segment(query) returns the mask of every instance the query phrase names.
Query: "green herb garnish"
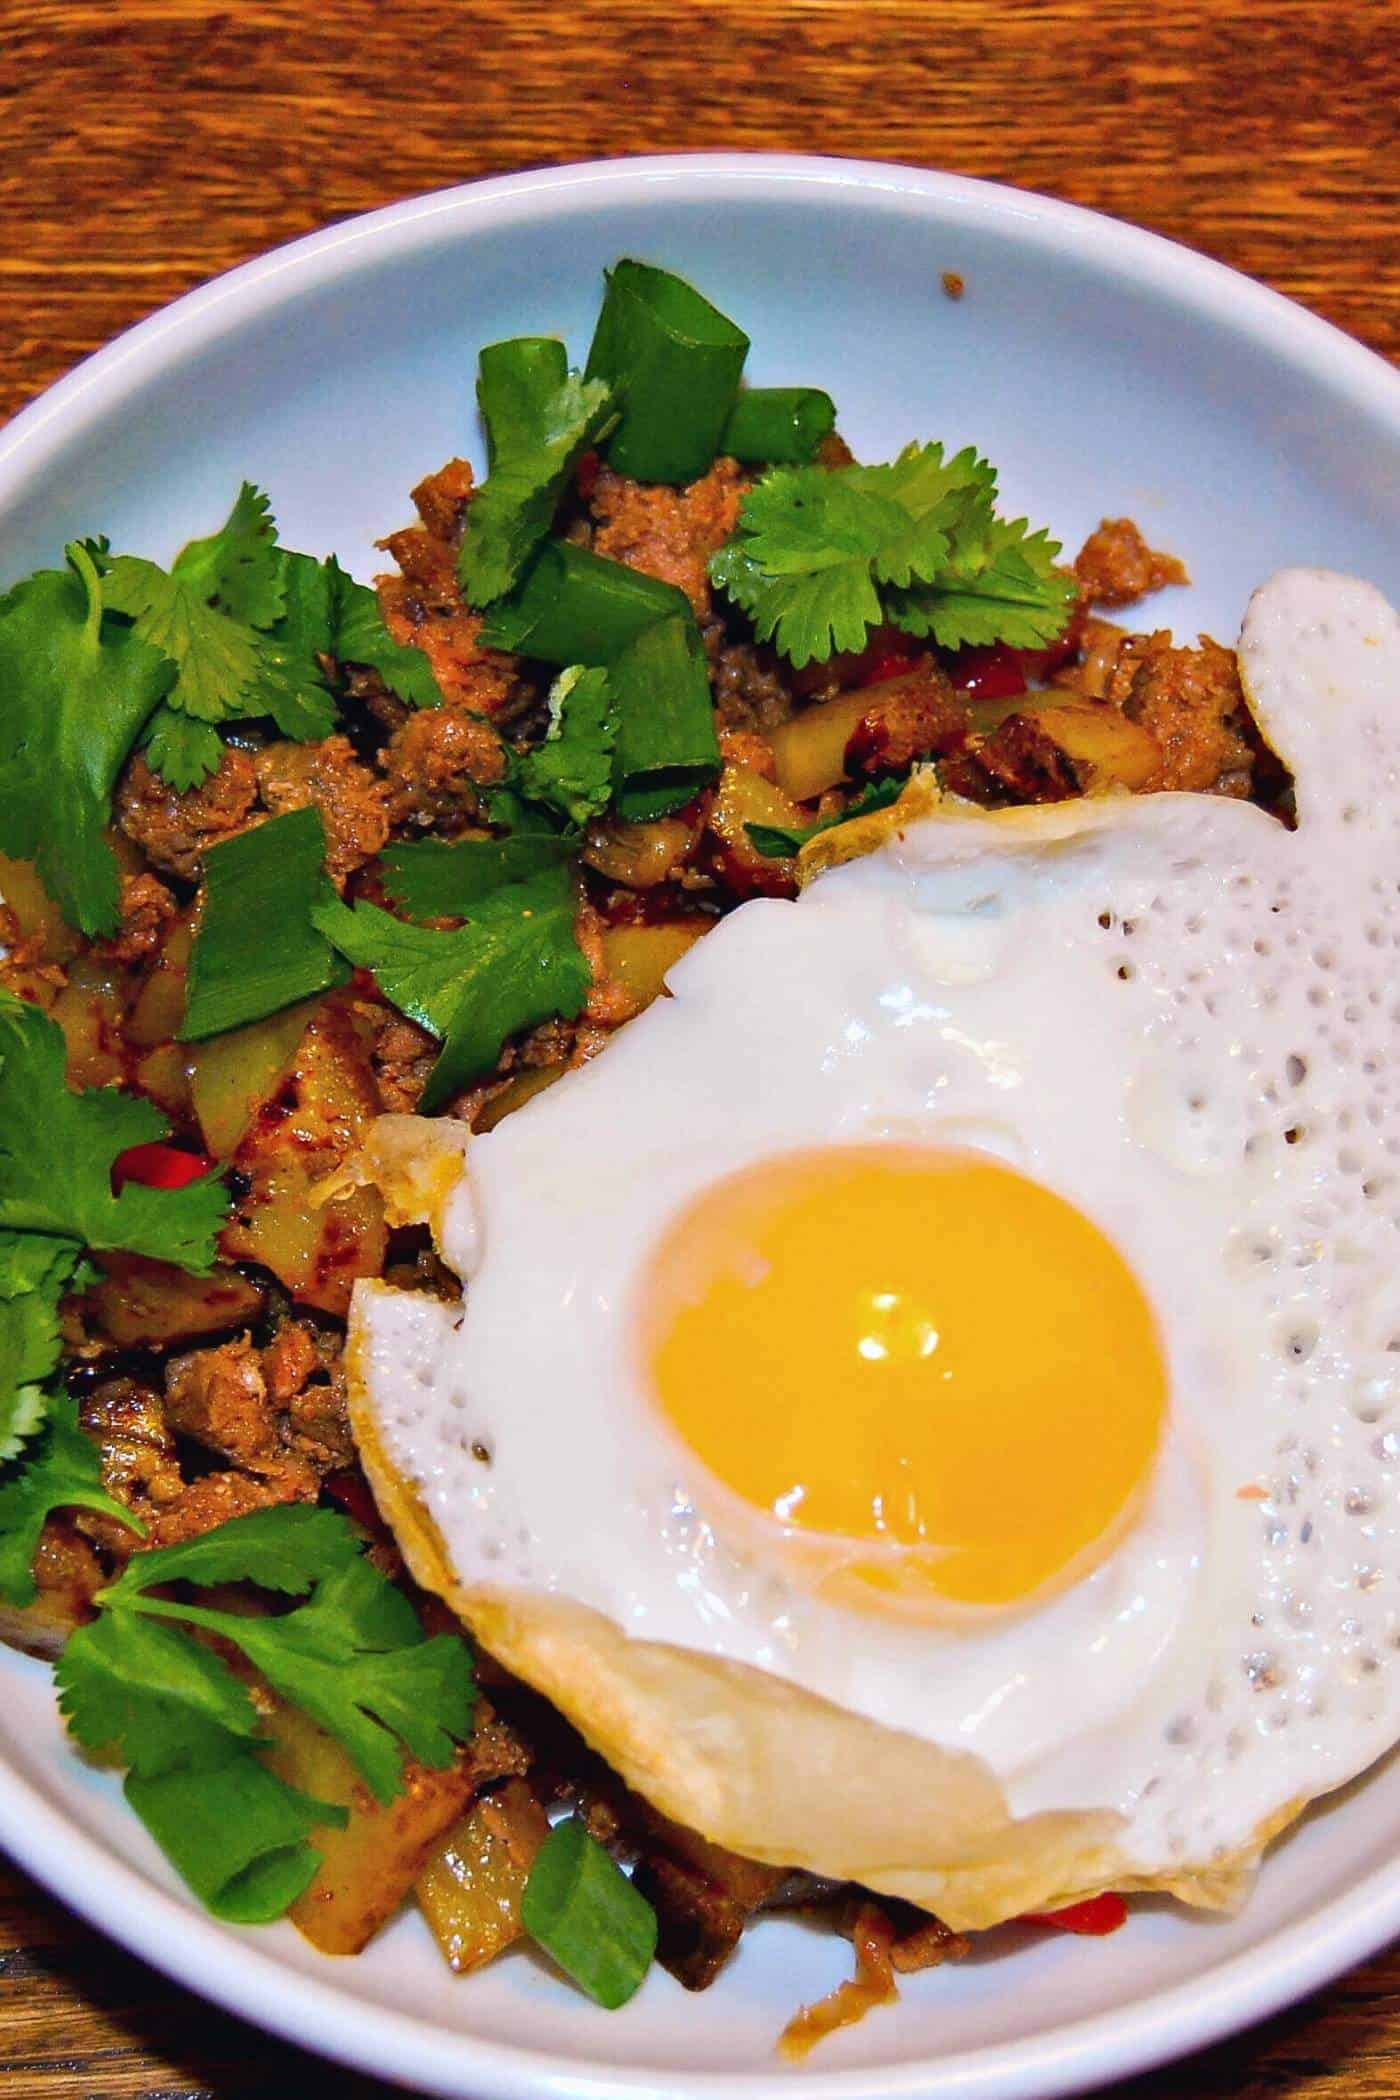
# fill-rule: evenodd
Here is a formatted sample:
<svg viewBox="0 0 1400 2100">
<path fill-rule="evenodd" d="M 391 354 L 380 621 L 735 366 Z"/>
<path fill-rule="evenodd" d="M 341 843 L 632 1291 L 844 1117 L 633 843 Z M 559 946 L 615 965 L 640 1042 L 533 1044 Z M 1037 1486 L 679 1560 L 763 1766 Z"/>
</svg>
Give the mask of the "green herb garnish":
<svg viewBox="0 0 1400 2100">
<path fill-rule="evenodd" d="M 521 1920 L 527 1932 L 594 2001 L 609 2011 L 621 2007 L 635 1994 L 649 1969 L 657 1944 L 658 1924 L 655 1912 L 601 1844 L 590 1835 L 580 1817 L 572 1817 L 554 1826 L 534 1860 L 522 1897 Z"/>
<path fill-rule="evenodd" d="M 89 936 L 108 934 L 118 925 L 120 889 L 117 863 L 104 834 L 111 820 L 111 794 L 123 761 L 175 675 L 167 659 L 107 611 L 105 587 L 89 550 L 74 544 L 66 570 L 37 572 L 0 600 L 0 851 L 35 862 L 43 883 L 70 923 Z"/>
<path fill-rule="evenodd" d="M 609 462 L 617 471 L 644 481 L 683 484 L 701 477 L 713 463 L 736 393 L 749 345 L 748 337 L 686 282 L 668 271 L 625 259 L 605 274 L 605 293 L 586 368 L 588 380 L 605 380 L 615 393 L 623 413 L 608 447 Z"/>
<path fill-rule="evenodd" d="M 81 1507 L 110 1517 L 139 1533 L 144 1529 L 129 1510 L 103 1489 L 99 1448 L 79 1427 L 76 1403 L 65 1395 L 42 1396 L 18 1434 L 32 1439 L 18 1468 L 8 1468 L 0 1486 L 0 1597 L 20 1609 L 32 1602 L 37 1591 L 31 1567 L 45 1522 L 56 1509 Z"/>
<path fill-rule="evenodd" d="M 546 541 L 514 592 L 491 608 L 480 631 L 483 644 L 563 666 L 609 664 L 646 628 L 661 618 L 692 616 L 686 595 L 674 586 L 564 541 Z"/>
<path fill-rule="evenodd" d="M 406 923 L 369 904 L 350 906 L 328 897 L 312 909 L 313 922 L 350 962 L 369 969 L 391 1003 L 441 1040 L 442 1050 L 423 1095 L 422 1110 L 428 1114 L 495 1065 L 507 1036 L 557 1015 L 572 1018 L 582 1009 L 591 974 L 575 938 L 573 885 L 567 867 L 550 868 L 484 896 L 473 909 L 468 924 L 455 931 L 438 931 Z"/>
<path fill-rule="evenodd" d="M 616 708 L 617 727 L 614 760 L 615 802 L 618 813 L 625 821 L 647 821 L 682 806 L 719 775 L 720 759 L 707 663 L 695 622 L 687 604 L 685 615 L 659 621 L 643 630 L 613 662 L 609 675 Z"/>
<path fill-rule="evenodd" d="M 994 516 L 995 472 L 969 448 L 948 461 L 940 444 L 912 445 L 887 465 L 776 469 L 744 497 L 737 533 L 711 560 L 710 577 L 748 613 L 761 640 L 772 641 L 796 666 L 864 648 L 869 631 L 886 620 L 951 648 L 972 640 L 1006 639 L 1021 647 L 1049 641 L 1064 628 L 1074 584 L 1053 568 L 1058 544 Z"/>
<path fill-rule="evenodd" d="M 771 466 L 809 464 L 821 443 L 835 428 L 836 412 L 832 397 L 820 389 L 807 387 L 743 388 L 735 400 L 719 440 L 719 451 L 746 464 Z"/>
<path fill-rule="evenodd" d="M 814 820 L 811 824 L 800 829 L 793 829 L 749 823 L 744 827 L 749 840 L 757 852 L 769 858 L 786 858 L 796 855 L 812 839 L 827 830 L 893 805 L 906 785 L 904 780 L 889 779 L 873 782 L 841 810 Z"/>
<path fill-rule="evenodd" d="M 606 807 L 612 791 L 613 755 L 618 729 L 611 679 L 606 668 L 575 665 L 561 671 L 549 694 L 551 725 L 545 740 L 520 758 L 513 777 L 517 791 L 529 801 L 549 809 L 571 825 L 581 826 Z"/>
<path fill-rule="evenodd" d="M 395 907 L 413 921 L 466 916 L 484 899 L 507 884 L 519 883 L 540 872 L 566 864 L 577 853 L 578 837 L 555 832 L 522 830 L 502 838 L 471 838 L 452 843 L 431 839 L 387 846 L 380 856 L 386 893 Z"/>
<path fill-rule="evenodd" d="M 569 374 L 564 346 L 553 339 L 521 338 L 492 345 L 481 352 L 478 397 L 488 436 L 489 475 L 469 504 L 458 572 L 469 603 L 488 606 L 511 590 L 539 542 L 547 535 L 561 496 L 582 454 L 596 443 L 616 419 L 612 391 L 602 379 Z"/>
<path fill-rule="evenodd" d="M 311 907 L 326 888 L 324 824 L 318 809 L 307 807 L 272 819 L 210 848 L 204 857 L 204 896 L 189 967 L 187 1008 L 178 1038 L 194 1042 L 254 1022 L 347 980 L 350 970 L 310 920 Z"/>
<path fill-rule="evenodd" d="M 135 1555 L 117 1582 L 98 1594 L 99 1618 L 71 1635 L 58 1665 L 59 1698 L 73 1736 L 88 1749 L 115 1754 L 128 1768 L 126 1798 L 213 1913 L 243 1923 L 279 1916 L 312 1879 L 319 1860 L 306 1840 L 316 1827 L 345 1822 L 344 1808 L 310 1801 L 284 1785 L 261 1761 L 261 1726 L 249 1691 L 219 1654 L 183 1629 L 196 1629 L 233 1646 L 283 1698 L 306 1713 L 340 1743 L 382 1804 L 402 1790 L 402 1748 L 433 1768 L 447 1767 L 470 1726 L 475 1691 L 468 1651 L 456 1636 L 426 1637 L 408 1600 L 362 1556 L 352 1528 L 334 1512 L 290 1506 L 237 1518 L 189 1544 Z M 151 1592 L 177 1583 L 205 1586 L 245 1580 L 307 1600 L 289 1613 L 250 1617 Z"/>
</svg>

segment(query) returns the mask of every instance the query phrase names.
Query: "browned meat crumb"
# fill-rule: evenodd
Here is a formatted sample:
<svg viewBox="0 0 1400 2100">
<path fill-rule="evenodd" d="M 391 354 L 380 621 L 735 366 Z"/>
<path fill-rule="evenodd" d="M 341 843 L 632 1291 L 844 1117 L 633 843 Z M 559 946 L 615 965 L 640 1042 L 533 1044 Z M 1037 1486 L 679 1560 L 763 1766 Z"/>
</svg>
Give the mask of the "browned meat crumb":
<svg viewBox="0 0 1400 2100">
<path fill-rule="evenodd" d="M 146 1520 L 156 1511 L 177 1501 L 185 1485 L 161 1396 L 152 1387 L 132 1378 L 117 1376 L 93 1387 L 80 1402 L 80 1424 L 99 1446 L 102 1458 L 103 1484 L 107 1491 Z M 111 1544 L 124 1537 L 129 1551 L 131 1536 L 113 1523 L 99 1535 Z M 97 1519 L 105 1527 L 111 1520 Z"/>
<path fill-rule="evenodd" d="M 497 785 L 505 775 L 506 759 L 502 741 L 488 723 L 456 706 L 446 706 L 412 714 L 392 735 L 380 760 L 386 776 L 387 812 L 393 827 L 457 831 L 481 813 L 481 788 Z"/>
<path fill-rule="evenodd" d="M 1063 752 L 1035 723 L 1031 716 L 1012 714 L 975 748 L 976 763 L 1016 801 L 1041 803 L 1066 799 L 1078 793 L 1078 783 Z"/>
<path fill-rule="evenodd" d="M 152 873 L 134 875 L 124 874 L 121 879 L 120 904 L 121 923 L 115 935 L 93 944 L 93 952 L 118 963 L 129 964 L 146 959 L 160 946 L 167 926 L 180 909 L 170 890 Z"/>
<path fill-rule="evenodd" d="M 721 756 L 725 763 L 744 767 L 771 781 L 777 777 L 773 750 L 768 740 L 756 731 L 744 728 L 721 728 L 718 737 Z"/>
<path fill-rule="evenodd" d="M 711 599 L 706 568 L 710 557 L 733 533 L 748 477 L 734 460 L 721 457 L 702 478 L 684 489 L 638 483 L 603 466 L 598 472 L 589 501 L 596 524 L 593 546 L 596 553 L 683 589 L 700 619 L 707 616 Z"/>
<path fill-rule="evenodd" d="M 166 1414 L 171 1427 L 239 1466 L 259 1470 L 275 1457 L 278 1440 L 259 1354 L 246 1334 L 236 1341 L 171 1358 L 165 1373 Z"/>
<path fill-rule="evenodd" d="M 1174 557 L 1151 549 L 1132 519 L 1106 519 L 1092 532 L 1075 560 L 1074 568 L 1084 599 L 1091 604 L 1123 607 L 1168 584 L 1185 584 L 1190 580 L 1182 563 Z"/>
<path fill-rule="evenodd" d="M 915 761 L 957 750 L 967 735 L 967 712 L 944 671 L 929 660 L 908 675 L 869 689 L 870 705 L 847 743 L 844 762 L 851 776 L 864 777 L 906 772 Z"/>
<path fill-rule="evenodd" d="M 67 971 L 61 963 L 42 961 L 44 945 L 42 936 L 25 936 L 13 909 L 0 902 L 0 985 L 17 997 L 47 1009 L 67 981 Z"/>
<path fill-rule="evenodd" d="M 1054 686 L 1077 692 L 1086 699 L 1100 700 L 1106 698 L 1120 651 L 1128 636 L 1128 630 L 1090 614 L 1083 622 L 1079 657 L 1054 672 L 1051 682 Z"/>
<path fill-rule="evenodd" d="M 396 641 L 423 648 L 447 703 L 492 716 L 508 713 L 520 698 L 515 658 L 480 647 L 481 616 L 465 606 L 457 576 L 457 553 L 465 512 L 473 491 L 472 470 L 467 462 L 454 459 L 412 492 L 422 523 L 399 531 L 380 543 L 400 566 L 401 575 L 377 578 L 381 614 Z"/>
<path fill-rule="evenodd" d="M 611 1030 L 632 1018 L 640 1011 L 641 1003 L 632 991 L 607 973 L 603 957 L 603 936 L 605 923 L 599 911 L 588 902 L 579 904 L 575 921 L 575 933 L 578 945 L 590 967 L 592 978 L 583 1013 L 585 1021 L 603 1029 Z"/>
<path fill-rule="evenodd" d="M 710 661 L 712 688 L 718 724 L 722 729 L 749 730 L 764 734 L 789 718 L 794 710 L 793 696 L 774 653 L 758 644 L 725 642 L 722 627 L 716 622 L 706 627 L 704 638 Z"/>
<path fill-rule="evenodd" d="M 205 848 L 245 828 L 254 806 L 258 782 L 253 757 L 235 746 L 225 746 L 219 769 L 199 786 L 181 794 L 155 775 L 139 752 L 130 760 L 116 791 L 116 817 L 121 828 L 157 867 L 193 881 L 199 876 Z"/>
<path fill-rule="evenodd" d="M 375 1009 L 376 1035 L 371 1051 L 371 1063 L 385 1111 L 397 1113 L 414 1113 L 439 1052 L 439 1044 L 427 1031 L 388 1007 Z"/>
<path fill-rule="evenodd" d="M 385 786 L 356 755 L 346 736 L 336 734 L 314 743 L 278 741 L 258 753 L 254 765 L 261 798 L 269 813 L 278 815 L 313 806 L 320 812 L 326 832 L 326 869 L 338 886 L 382 848 L 389 835 L 388 795 Z"/>
<path fill-rule="evenodd" d="M 946 296 L 953 300 L 960 300 L 965 294 L 965 281 L 961 274 L 955 271 L 949 270 L 941 273 L 941 285 Z"/>
<path fill-rule="evenodd" d="M 316 1499 L 319 1483 L 312 1467 L 286 1464 L 258 1478 L 233 1468 L 206 1474 L 188 1484 L 177 1501 L 153 1514 L 143 1545 L 147 1548 L 187 1543 L 235 1517 L 263 1508 Z"/>
<path fill-rule="evenodd" d="M 1203 636 L 1196 650 L 1174 646 L 1169 632 L 1161 630 L 1147 636 L 1130 636 L 1121 649 L 1106 696 L 1153 736 L 1163 751 L 1160 769 L 1146 782 L 1144 792 L 1167 790 L 1215 791 L 1238 796 L 1248 794 L 1252 755 L 1245 733 L 1245 702 L 1234 652 Z"/>
</svg>

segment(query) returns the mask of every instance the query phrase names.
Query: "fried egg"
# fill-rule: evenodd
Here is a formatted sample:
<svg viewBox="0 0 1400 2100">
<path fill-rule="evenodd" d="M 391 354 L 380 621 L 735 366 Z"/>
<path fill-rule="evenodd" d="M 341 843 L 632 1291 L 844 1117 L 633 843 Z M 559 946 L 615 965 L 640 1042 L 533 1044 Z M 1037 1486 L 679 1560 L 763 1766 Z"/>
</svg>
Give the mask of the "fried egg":
<svg viewBox="0 0 1400 2100">
<path fill-rule="evenodd" d="M 1256 722 L 1295 778 L 1296 829 L 1250 803 L 1176 793 L 985 813 L 928 792 L 825 843 L 872 848 L 818 873 L 797 900 L 746 903 L 672 969 L 669 992 L 587 1066 L 467 1147 L 438 1235 L 466 1288 L 462 1308 L 362 1283 L 352 1315 L 352 1409 L 371 1477 L 414 1567 L 662 1809 L 736 1849 L 911 1897 L 970 1927 L 1107 1886 L 1167 1888 L 1202 1904 L 1234 1901 L 1267 1837 L 1400 1738 L 1400 1104 L 1394 1051 L 1400 935 L 1400 619 L 1369 585 L 1318 570 L 1279 574 L 1250 603 L 1239 658 Z"/>
</svg>

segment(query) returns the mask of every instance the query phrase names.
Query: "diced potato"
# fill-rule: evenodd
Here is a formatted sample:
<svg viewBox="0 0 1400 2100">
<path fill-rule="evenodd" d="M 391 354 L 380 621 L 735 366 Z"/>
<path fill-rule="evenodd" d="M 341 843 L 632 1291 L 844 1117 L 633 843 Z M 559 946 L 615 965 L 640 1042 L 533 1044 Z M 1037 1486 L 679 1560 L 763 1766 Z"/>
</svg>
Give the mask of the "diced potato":
<svg viewBox="0 0 1400 2100">
<path fill-rule="evenodd" d="M 188 1060 L 182 1045 L 168 1041 L 148 1051 L 136 1063 L 135 1076 L 139 1090 L 157 1103 L 173 1119 L 182 1120 L 188 1116 L 191 1106 Z"/>
<path fill-rule="evenodd" d="M 609 880 L 634 889 L 647 889 L 673 876 L 693 851 L 700 834 L 700 823 L 671 815 L 646 823 L 629 823 L 613 820 L 590 827 L 581 857 Z"/>
<path fill-rule="evenodd" d="M 708 818 L 709 827 L 719 844 L 723 876 L 730 888 L 755 894 L 791 895 L 795 887 L 795 864 L 791 859 L 763 856 L 748 837 L 747 824 L 801 830 L 811 818 L 779 787 L 748 766 L 725 765 Z"/>
<path fill-rule="evenodd" d="M 520 1904 L 532 1862 L 549 1829 L 544 1811 L 523 1781 L 511 1778 L 490 1794 L 479 1797 L 430 1859 L 415 1886 L 415 1896 L 450 1968 L 464 1974 L 487 1963 L 521 1935 Z"/>
<path fill-rule="evenodd" d="M 85 1304 L 102 1332 L 120 1348 L 150 1347 L 161 1348 L 252 1322 L 261 1311 L 265 1292 L 234 1269 L 222 1265 L 203 1278 L 160 1262 L 123 1254 L 101 1256 L 104 1278 L 86 1293 Z"/>
<path fill-rule="evenodd" d="M 1161 753 L 1156 741 L 1149 732 L 1105 703 L 1064 704 L 1036 708 L 1030 719 L 1067 755 L 1086 793 L 1120 787 L 1136 791 L 1160 765 Z"/>
<path fill-rule="evenodd" d="M 310 1838 L 321 1862 L 313 1881 L 290 1909 L 291 1920 L 311 1943 L 327 1954 L 358 1954 L 405 1901 L 439 1839 L 461 1818 L 473 1791 L 471 1768 L 464 1756 L 440 1772 L 407 1760 L 404 1791 L 385 1808 L 376 1801 L 341 1746 L 299 1711 L 280 1702 L 259 1698 L 260 1720 L 274 1745 L 266 1762 L 283 1781 L 315 1799 L 348 1807 L 350 1820 L 344 1829 L 322 1828 Z"/>
<path fill-rule="evenodd" d="M 387 1242 L 382 1199 L 375 1188 L 356 1187 L 321 1203 L 311 1193 L 358 1145 L 380 1106 L 370 1061 L 367 1025 L 342 999 L 324 999 L 311 1019 L 275 1092 L 262 1102 L 235 1153 L 234 1165 L 251 1183 L 222 1235 L 222 1250 L 228 1259 L 257 1261 L 273 1271 L 297 1300 L 338 1316 L 346 1314 L 354 1278 L 380 1272 Z"/>
<path fill-rule="evenodd" d="M 231 1157 L 259 1107 L 275 1093 L 293 1060 L 317 1001 L 308 999 L 267 1018 L 192 1046 L 189 1052 L 192 1101 L 207 1148 L 214 1158 Z"/>
<path fill-rule="evenodd" d="M 185 1009 L 187 969 L 193 940 L 190 920 L 187 914 L 172 922 L 155 964 L 132 1005 L 125 1030 L 128 1041 L 138 1047 L 150 1047 L 173 1039 L 182 1024 Z"/>
<path fill-rule="evenodd" d="M 49 1011 L 64 1033 L 67 1052 L 67 1075 L 71 1086 L 84 1089 L 115 1084 L 124 1076 L 121 1050 L 124 1001 L 120 970 L 92 955 L 79 958 L 71 966 L 68 978 Z"/>
<path fill-rule="evenodd" d="M 493 1129 L 508 1116 L 565 1074 L 568 1065 L 557 1064 L 524 1069 L 514 1074 L 481 1106 L 472 1122 L 473 1131 L 483 1134 Z"/>
<path fill-rule="evenodd" d="M 59 909 L 45 890 L 33 864 L 0 855 L 0 899 L 13 913 L 21 934 L 39 943 L 35 960 L 47 963 L 66 962 L 80 950 L 81 937 L 66 924 Z"/>
<path fill-rule="evenodd" d="M 661 993 L 667 971 L 715 921 L 696 916 L 651 924 L 625 925 L 606 928 L 601 936 L 601 960 L 605 974 L 618 981 L 645 1007 Z"/>
<path fill-rule="evenodd" d="M 773 753 L 777 783 L 787 795 L 800 802 L 809 801 L 846 779 L 845 752 L 853 731 L 880 698 L 878 686 L 839 694 L 830 700 L 807 707 L 768 733 Z"/>
</svg>

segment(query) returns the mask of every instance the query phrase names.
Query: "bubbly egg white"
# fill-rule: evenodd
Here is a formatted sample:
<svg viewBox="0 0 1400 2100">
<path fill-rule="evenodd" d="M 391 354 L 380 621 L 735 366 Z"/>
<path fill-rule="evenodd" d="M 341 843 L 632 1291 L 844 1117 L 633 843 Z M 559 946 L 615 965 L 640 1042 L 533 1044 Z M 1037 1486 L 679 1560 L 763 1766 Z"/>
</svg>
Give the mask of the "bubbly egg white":
<svg viewBox="0 0 1400 2100">
<path fill-rule="evenodd" d="M 850 1710 L 988 1761 L 1018 1814 L 1051 1807 L 1116 1809 L 1143 1872 L 1244 1842 L 1275 1810 L 1344 1782 L 1400 1737 L 1400 1535 L 1400 1110 L 1394 1046 L 1400 1015 L 1400 621 L 1368 586 L 1318 571 L 1286 571 L 1255 596 L 1242 637 L 1242 666 L 1259 720 L 1297 778 L 1296 832 L 1249 804 L 1180 794 L 923 819 L 877 853 L 821 876 L 797 901 L 747 903 L 675 967 L 671 990 L 595 1061 L 473 1144 L 444 1250 L 466 1274 L 466 1310 L 380 1292 L 361 1307 L 366 1373 L 385 1443 L 422 1495 L 465 1586 L 544 1589 L 597 1609 L 633 1635 L 730 1658 L 787 1678 Z M 642 1387 L 634 1354 L 637 1282 L 664 1223 L 721 1174 L 791 1148 L 883 1137 L 986 1149 L 1070 1199 L 1117 1244 L 1151 1299 L 1168 1354 L 1172 1426 L 1147 1506 L 1108 1560 L 1064 1593 L 966 1627 L 936 1627 L 837 1608 L 808 1592 L 762 1519 L 736 1507 L 666 1435 Z"/>
</svg>

